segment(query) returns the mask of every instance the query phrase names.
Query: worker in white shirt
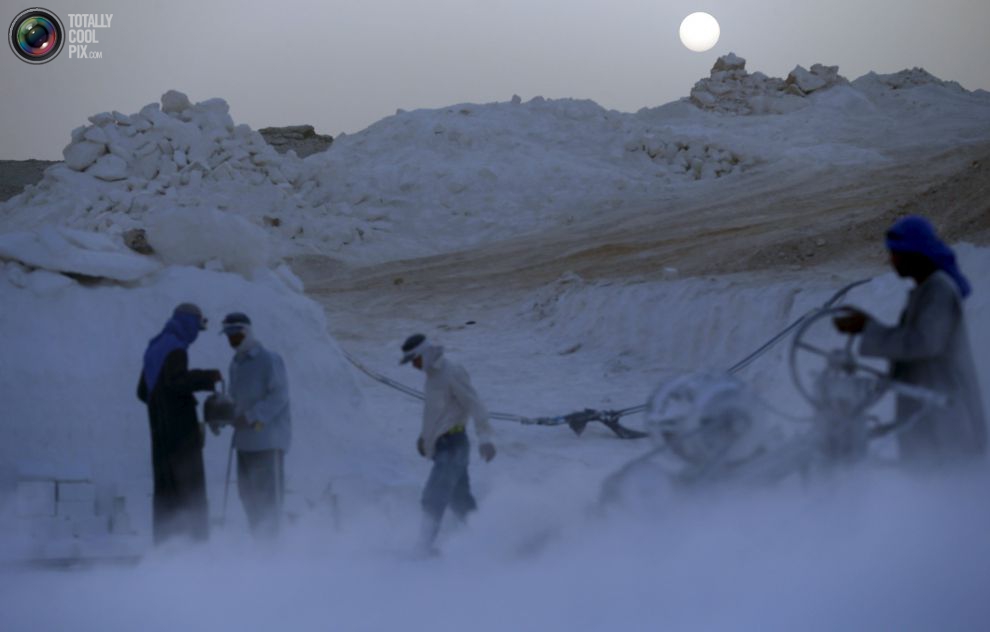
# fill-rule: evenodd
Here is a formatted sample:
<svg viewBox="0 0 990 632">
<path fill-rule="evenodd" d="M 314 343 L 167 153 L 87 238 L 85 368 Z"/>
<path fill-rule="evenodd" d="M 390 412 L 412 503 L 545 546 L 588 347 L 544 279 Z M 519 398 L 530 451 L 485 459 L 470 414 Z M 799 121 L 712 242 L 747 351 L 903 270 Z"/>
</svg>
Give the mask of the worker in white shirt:
<svg viewBox="0 0 990 632">
<path fill-rule="evenodd" d="M 471 492 L 468 471 L 470 447 L 466 431 L 467 417 L 473 418 L 481 457 L 488 463 L 496 454 L 487 410 L 470 382 L 470 378 L 464 368 L 444 357 L 442 347 L 433 344 L 421 333 L 408 338 L 402 346 L 401 364 L 411 363 L 426 374 L 424 407 L 421 432 L 417 441 L 417 449 L 423 457 L 432 459 L 434 463 L 422 497 L 424 520 L 420 543 L 425 552 L 435 553 L 434 543 L 445 511 L 448 505 L 461 520 L 478 506 Z"/>
</svg>

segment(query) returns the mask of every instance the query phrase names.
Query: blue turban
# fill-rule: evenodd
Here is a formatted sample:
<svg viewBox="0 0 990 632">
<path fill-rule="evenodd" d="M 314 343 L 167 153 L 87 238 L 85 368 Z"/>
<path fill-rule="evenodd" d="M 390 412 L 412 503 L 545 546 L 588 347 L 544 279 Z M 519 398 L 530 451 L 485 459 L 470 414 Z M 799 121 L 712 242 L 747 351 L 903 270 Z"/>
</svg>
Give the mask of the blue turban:
<svg viewBox="0 0 990 632">
<path fill-rule="evenodd" d="M 168 355 L 177 349 L 186 350 L 194 342 L 203 326 L 203 319 L 200 315 L 180 310 L 185 306 L 180 306 L 173 314 L 161 332 L 149 342 L 144 355 L 143 371 L 144 381 L 150 395 L 157 383 L 162 368 Z"/>
<path fill-rule="evenodd" d="M 936 267 L 949 275 L 957 285 L 963 299 L 971 293 L 971 285 L 958 268 L 954 251 L 938 237 L 934 228 L 928 220 L 921 216 L 909 215 L 897 221 L 888 231 L 886 237 L 886 246 L 889 251 L 900 253 L 914 253 L 923 255 L 932 261 Z"/>
</svg>

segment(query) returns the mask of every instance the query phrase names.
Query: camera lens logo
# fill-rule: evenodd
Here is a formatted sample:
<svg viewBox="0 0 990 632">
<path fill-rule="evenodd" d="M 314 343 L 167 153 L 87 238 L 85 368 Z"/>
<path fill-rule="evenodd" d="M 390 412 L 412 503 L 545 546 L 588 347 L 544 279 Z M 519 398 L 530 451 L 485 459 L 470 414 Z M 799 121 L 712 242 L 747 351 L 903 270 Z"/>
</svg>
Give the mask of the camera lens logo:
<svg viewBox="0 0 990 632">
<path fill-rule="evenodd" d="M 21 12 L 12 22 L 8 34 L 8 40 L 13 51 L 19 58 L 28 63 L 35 64 L 42 64 L 50 61 L 58 55 L 62 48 L 64 41 L 64 30 L 61 22 L 55 14 L 45 9 L 39 8 L 33 8 Z"/>
</svg>

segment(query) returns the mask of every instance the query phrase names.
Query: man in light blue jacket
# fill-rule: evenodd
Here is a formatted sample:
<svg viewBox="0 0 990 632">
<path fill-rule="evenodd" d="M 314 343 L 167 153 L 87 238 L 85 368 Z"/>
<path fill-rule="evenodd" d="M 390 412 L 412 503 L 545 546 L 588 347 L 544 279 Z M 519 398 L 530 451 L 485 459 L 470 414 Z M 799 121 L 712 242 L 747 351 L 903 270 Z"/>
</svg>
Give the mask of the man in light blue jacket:
<svg viewBox="0 0 990 632">
<path fill-rule="evenodd" d="M 278 529 L 284 491 L 284 455 L 291 443 L 291 424 L 287 376 L 283 360 L 279 355 L 265 348 L 254 338 L 249 317 L 240 312 L 229 314 L 224 318 L 222 331 L 235 351 L 229 370 L 229 394 L 235 404 L 234 447 L 237 451 L 238 489 L 252 532 L 260 536 L 274 536 Z"/>
</svg>

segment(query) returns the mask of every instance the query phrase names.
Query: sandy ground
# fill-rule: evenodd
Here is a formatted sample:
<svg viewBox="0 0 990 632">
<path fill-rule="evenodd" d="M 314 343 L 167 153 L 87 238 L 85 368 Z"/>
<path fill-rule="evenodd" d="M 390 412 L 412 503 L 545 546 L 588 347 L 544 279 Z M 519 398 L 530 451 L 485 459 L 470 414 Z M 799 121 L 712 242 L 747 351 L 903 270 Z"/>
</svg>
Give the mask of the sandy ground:
<svg viewBox="0 0 990 632">
<path fill-rule="evenodd" d="M 899 156 L 894 164 L 877 169 L 825 167 L 818 172 L 754 173 L 719 187 L 675 194 L 652 205 L 615 212 L 547 232 L 462 252 L 351 269 L 332 259 L 320 256 L 301 256 L 291 261 L 310 293 L 335 314 L 343 312 L 378 316 L 381 312 L 414 314 L 419 303 L 458 305 L 468 296 L 493 296 L 492 287 L 508 294 L 540 287 L 571 272 L 585 279 L 645 280 L 669 277 L 673 267 L 678 276 L 716 275 L 755 271 L 783 273 L 821 268 L 835 273 L 853 262 L 880 267 L 885 261 L 879 238 L 892 219 L 908 212 L 931 216 L 947 240 L 990 244 L 990 144 L 974 144 L 939 153 L 916 152 Z M 0 161 L 0 201 L 39 181 L 50 161 Z M 346 338 L 351 332 L 337 331 Z"/>
<path fill-rule="evenodd" d="M 715 187 L 674 194 L 649 206 L 618 211 L 547 232 L 452 254 L 353 268 L 323 256 L 299 256 L 291 262 L 311 295 L 326 307 L 334 334 L 343 342 L 376 344 L 414 328 L 468 333 L 487 311 L 514 305 L 534 290 L 572 273 L 586 280 L 626 282 L 670 278 L 673 267 L 678 277 L 755 273 L 759 278 L 845 276 L 843 272 L 854 266 L 883 270 L 882 232 L 895 217 L 908 212 L 931 216 L 948 240 L 990 244 L 990 144 L 972 144 L 946 152 L 901 154 L 892 164 L 872 170 L 826 166 L 817 172 L 753 173 Z M 49 161 L 0 161 L 0 194 L 5 198 L 40 180 Z"/>
<path fill-rule="evenodd" d="M 327 306 L 330 311 L 359 311 L 365 301 L 378 314 L 384 309 L 414 312 L 419 302 L 460 304 L 468 296 L 492 296 L 491 287 L 506 292 L 532 290 L 572 272 L 585 279 L 643 280 L 664 278 L 675 267 L 679 276 L 718 275 L 744 272 L 785 273 L 819 269 L 838 273 L 852 264 L 881 267 L 885 264 L 881 235 L 895 217 L 908 213 L 922 213 L 932 218 L 948 240 L 990 244 L 990 146 L 982 143 L 934 155 L 916 154 L 902 157 L 896 164 L 872 171 L 830 168 L 818 173 L 756 174 L 711 192 L 695 192 L 691 198 L 681 196 L 583 224 L 459 253 L 350 269 L 331 259 L 315 256 L 297 258 L 292 265 L 305 282 L 308 292 Z"/>
<path fill-rule="evenodd" d="M 415 297 L 415 288 L 460 294 L 466 289 L 496 283 L 503 287 L 538 287 L 570 271 L 584 278 L 657 278 L 670 266 L 687 276 L 732 273 L 755 270 L 796 270 L 857 260 L 881 264 L 883 253 L 877 247 L 878 237 L 893 218 L 906 213 L 920 213 L 933 218 L 947 240 L 990 244 L 990 144 L 976 144 L 934 154 L 917 153 L 900 157 L 894 165 L 875 170 L 824 168 L 818 172 L 751 174 L 711 190 L 677 194 L 648 206 L 623 210 L 549 232 L 490 245 L 471 251 L 352 269 L 320 256 L 299 256 L 292 263 L 314 295 L 375 287 L 399 296 Z M 38 182 L 51 161 L 0 161 L 0 202 Z"/>
</svg>

